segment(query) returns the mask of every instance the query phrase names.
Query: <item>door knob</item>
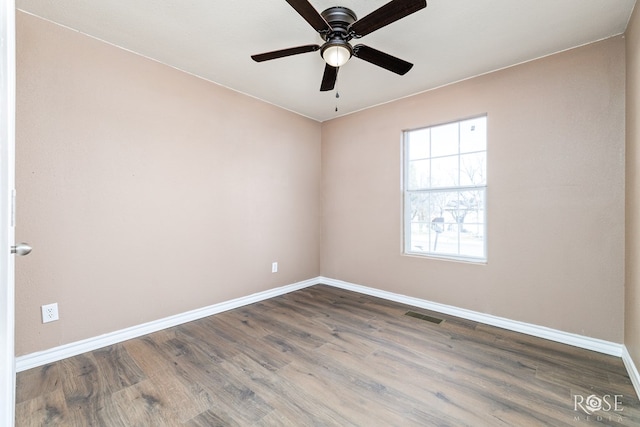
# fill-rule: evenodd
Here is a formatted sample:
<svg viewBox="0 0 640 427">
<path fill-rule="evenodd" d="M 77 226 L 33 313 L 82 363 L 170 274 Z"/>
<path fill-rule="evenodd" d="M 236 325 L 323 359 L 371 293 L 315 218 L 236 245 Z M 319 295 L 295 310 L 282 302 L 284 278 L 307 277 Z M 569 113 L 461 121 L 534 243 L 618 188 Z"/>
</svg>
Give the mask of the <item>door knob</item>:
<svg viewBox="0 0 640 427">
<path fill-rule="evenodd" d="M 32 250 L 32 247 L 30 246 L 26 243 L 21 243 L 19 244 L 11 247 L 11 252 L 12 254 L 16 254 L 20 256 L 24 256 L 29 254 Z"/>
</svg>

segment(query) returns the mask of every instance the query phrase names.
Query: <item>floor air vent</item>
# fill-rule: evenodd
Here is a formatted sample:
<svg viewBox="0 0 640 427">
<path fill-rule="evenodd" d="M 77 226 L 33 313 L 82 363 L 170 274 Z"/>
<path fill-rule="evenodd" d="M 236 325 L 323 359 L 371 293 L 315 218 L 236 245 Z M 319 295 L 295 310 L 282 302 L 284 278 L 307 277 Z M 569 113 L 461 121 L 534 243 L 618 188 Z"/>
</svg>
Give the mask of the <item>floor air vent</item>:
<svg viewBox="0 0 640 427">
<path fill-rule="evenodd" d="M 443 322 L 444 320 L 442 319 L 426 315 L 421 314 L 413 311 L 408 311 L 405 315 L 412 317 L 430 322 L 435 324 L 439 324 Z"/>
</svg>

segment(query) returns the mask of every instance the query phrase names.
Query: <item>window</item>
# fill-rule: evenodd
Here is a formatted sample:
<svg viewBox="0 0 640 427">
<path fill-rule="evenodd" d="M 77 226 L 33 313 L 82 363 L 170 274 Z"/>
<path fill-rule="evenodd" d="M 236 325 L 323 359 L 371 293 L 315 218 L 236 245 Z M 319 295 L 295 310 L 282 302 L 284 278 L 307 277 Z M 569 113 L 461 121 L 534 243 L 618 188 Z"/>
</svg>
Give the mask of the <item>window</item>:
<svg viewBox="0 0 640 427">
<path fill-rule="evenodd" d="M 480 262 L 486 261 L 486 164 L 487 142 L 486 116 L 404 132 L 404 234 L 405 254 L 424 255 Z"/>
</svg>

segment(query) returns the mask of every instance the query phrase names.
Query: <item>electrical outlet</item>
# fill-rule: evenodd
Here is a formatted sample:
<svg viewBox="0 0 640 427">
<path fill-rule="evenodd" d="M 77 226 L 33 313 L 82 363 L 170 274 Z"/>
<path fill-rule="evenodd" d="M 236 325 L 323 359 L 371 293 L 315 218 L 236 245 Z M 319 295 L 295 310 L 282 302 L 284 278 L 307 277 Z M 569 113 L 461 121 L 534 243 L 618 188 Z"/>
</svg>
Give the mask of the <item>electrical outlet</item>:
<svg viewBox="0 0 640 427">
<path fill-rule="evenodd" d="M 272 265 L 272 273 L 274 273 L 278 272 L 278 262 L 273 262 Z"/>
<path fill-rule="evenodd" d="M 46 323 L 59 320 L 58 307 L 57 303 L 53 303 L 51 304 L 44 305 L 41 307 L 42 311 L 42 323 Z"/>
</svg>

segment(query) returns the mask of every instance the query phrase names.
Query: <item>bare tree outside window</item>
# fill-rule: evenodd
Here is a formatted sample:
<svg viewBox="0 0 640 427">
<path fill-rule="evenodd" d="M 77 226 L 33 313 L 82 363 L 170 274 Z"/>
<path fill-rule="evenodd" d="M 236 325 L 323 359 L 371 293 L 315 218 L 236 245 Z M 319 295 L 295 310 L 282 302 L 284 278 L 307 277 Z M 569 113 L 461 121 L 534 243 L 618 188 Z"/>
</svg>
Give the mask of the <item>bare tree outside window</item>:
<svg viewBox="0 0 640 427">
<path fill-rule="evenodd" d="M 486 164 L 487 142 L 486 115 L 466 120 L 405 132 L 404 141 L 405 237 L 405 253 L 421 254 L 476 261 L 486 261 Z"/>
</svg>

